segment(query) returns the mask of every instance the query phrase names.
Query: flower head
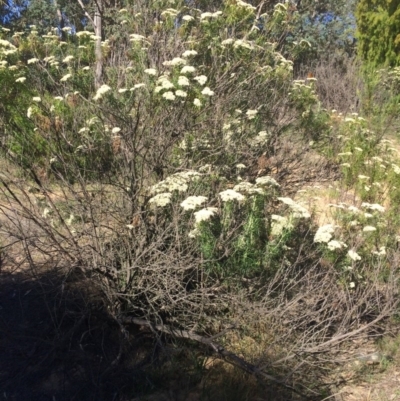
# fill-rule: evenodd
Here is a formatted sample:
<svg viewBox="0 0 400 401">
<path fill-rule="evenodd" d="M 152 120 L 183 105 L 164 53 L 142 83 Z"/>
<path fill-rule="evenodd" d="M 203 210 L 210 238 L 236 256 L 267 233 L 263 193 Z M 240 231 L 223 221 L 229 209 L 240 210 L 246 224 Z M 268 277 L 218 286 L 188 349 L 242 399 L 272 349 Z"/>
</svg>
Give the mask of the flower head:
<svg viewBox="0 0 400 401">
<path fill-rule="evenodd" d="M 246 114 L 248 119 L 250 120 L 255 118 L 255 117 L 258 112 L 257 110 L 249 110 L 251 109 L 247 110 Z"/>
<path fill-rule="evenodd" d="M 347 254 L 351 260 L 356 261 L 357 261 L 361 260 L 361 256 L 357 254 L 358 253 L 353 250 L 349 250 Z"/>
<path fill-rule="evenodd" d="M 247 181 L 243 181 L 238 184 L 234 186 L 233 190 L 235 191 L 242 192 L 252 195 L 254 194 L 258 194 L 263 195 L 264 193 L 263 189 L 258 187 Z"/>
<path fill-rule="evenodd" d="M 161 89 L 159 90 L 166 89 L 172 89 L 175 87 L 173 83 L 165 76 L 164 75 L 160 77 L 159 77 L 157 81 L 157 83 L 161 84 L 161 87 L 156 87 L 159 88 Z M 156 92 L 158 92 L 157 90 Z"/>
<path fill-rule="evenodd" d="M 326 224 L 326 225 L 319 227 L 314 237 L 314 242 L 317 243 L 329 243 L 335 230 L 334 226 L 331 224 Z"/>
<path fill-rule="evenodd" d="M 72 74 L 67 74 L 63 76 L 60 80 L 60 82 L 65 82 L 70 78 L 72 77 Z"/>
<path fill-rule="evenodd" d="M 381 246 L 380 248 L 379 246 L 379 251 L 373 251 L 372 254 L 379 256 L 385 256 L 386 254 L 386 250 L 385 246 Z"/>
<path fill-rule="evenodd" d="M 157 70 L 153 68 L 147 68 L 149 69 L 145 69 L 144 72 L 145 73 L 149 75 L 155 76 L 156 74 L 157 76 Z"/>
<path fill-rule="evenodd" d="M 169 204 L 171 201 L 172 194 L 167 192 L 163 193 L 161 193 L 156 195 L 149 200 L 149 203 L 152 203 L 156 205 L 157 206 L 163 207 Z"/>
<path fill-rule="evenodd" d="M 74 59 L 74 56 L 70 55 L 66 56 L 63 60 L 64 63 L 68 63 Z"/>
<path fill-rule="evenodd" d="M 197 76 L 193 78 L 196 81 L 201 85 L 203 86 L 206 83 L 208 79 L 205 75 L 199 75 L 201 76 Z"/>
<path fill-rule="evenodd" d="M 381 213 L 385 212 L 385 208 L 382 206 L 378 204 L 372 204 L 365 202 L 361 204 L 361 207 L 363 207 L 370 210 L 375 211 L 381 212 Z"/>
<path fill-rule="evenodd" d="M 182 53 L 182 57 L 187 58 L 185 57 L 194 56 L 198 54 L 198 52 L 194 50 L 187 50 Z M 193 66 L 192 68 L 194 68 Z"/>
<path fill-rule="evenodd" d="M 93 98 L 93 100 L 97 100 L 101 99 L 103 95 L 111 90 L 111 87 L 107 85 L 103 84 L 97 91 L 96 94 Z"/>
<path fill-rule="evenodd" d="M 131 34 L 130 37 L 130 41 L 134 42 L 138 42 L 146 39 L 146 37 L 142 35 L 136 34 Z"/>
<path fill-rule="evenodd" d="M 183 98 L 187 97 L 187 92 L 181 90 L 177 90 L 175 93 L 175 94 L 177 97 L 181 97 Z"/>
<path fill-rule="evenodd" d="M 283 216 L 272 214 L 271 217 L 271 236 L 276 237 L 280 236 L 285 228 L 289 229 L 293 228 L 293 225 L 288 218 Z"/>
<path fill-rule="evenodd" d="M 203 221 L 207 221 L 208 220 L 212 217 L 218 212 L 218 208 L 214 207 L 210 207 L 199 210 L 199 211 L 194 213 L 195 220 L 197 224 Z"/>
<path fill-rule="evenodd" d="M 337 249 L 341 249 L 347 246 L 346 245 L 344 242 L 343 242 L 335 240 L 332 240 L 327 243 L 327 245 L 329 250 L 333 251 Z"/>
<path fill-rule="evenodd" d="M 182 18 L 183 21 L 190 21 L 194 20 L 194 17 L 193 17 L 189 15 L 184 15 Z"/>
<path fill-rule="evenodd" d="M 216 93 L 209 88 L 210 87 L 205 87 L 202 91 L 201 93 L 204 95 L 211 96 L 212 96 Z"/>
<path fill-rule="evenodd" d="M 76 33 L 76 35 L 77 37 L 90 36 L 92 35 L 92 32 L 86 31 L 80 31 Z"/>
<path fill-rule="evenodd" d="M 185 210 L 193 210 L 197 208 L 199 206 L 207 201 L 207 197 L 203 196 L 189 196 L 189 197 L 182 202 L 181 202 L 180 206 Z"/>
<path fill-rule="evenodd" d="M 241 201 L 245 199 L 245 196 L 244 196 L 240 193 L 234 190 L 230 189 L 229 189 L 219 193 L 219 197 L 220 196 L 222 201 L 225 202 L 233 200 Z"/>
<path fill-rule="evenodd" d="M 165 92 L 162 96 L 164 98 L 168 100 L 175 100 L 176 96 L 175 95 L 172 91 L 167 91 L 169 92 Z"/>
<path fill-rule="evenodd" d="M 188 183 L 197 179 L 202 175 L 196 171 L 192 170 L 187 170 L 189 171 L 180 172 L 168 177 L 164 180 L 156 184 L 151 187 L 151 192 L 154 193 L 167 192 L 165 191 L 173 192 L 171 191 L 185 192 L 188 188 Z"/>
<path fill-rule="evenodd" d="M 283 197 L 276 198 L 288 206 L 293 212 L 293 216 L 297 218 L 303 218 L 307 219 L 311 217 L 310 213 L 309 212 L 306 208 L 292 200 L 291 198 Z"/>
<path fill-rule="evenodd" d="M 184 65 L 186 64 L 186 60 L 182 58 L 178 57 L 176 57 L 171 60 L 167 61 L 164 61 L 163 64 L 165 66 L 171 66 Z"/>
<path fill-rule="evenodd" d="M 280 186 L 275 179 L 269 176 L 264 176 L 256 178 L 256 183 L 259 185 L 265 185 L 278 187 Z"/>
<path fill-rule="evenodd" d="M 233 43 L 235 41 L 231 38 L 229 38 L 227 39 L 222 41 L 221 44 L 223 46 L 228 45 Z"/>
<path fill-rule="evenodd" d="M 189 79 L 187 77 L 183 76 L 179 76 L 178 81 L 178 85 L 181 86 L 189 86 L 190 84 Z"/>
</svg>

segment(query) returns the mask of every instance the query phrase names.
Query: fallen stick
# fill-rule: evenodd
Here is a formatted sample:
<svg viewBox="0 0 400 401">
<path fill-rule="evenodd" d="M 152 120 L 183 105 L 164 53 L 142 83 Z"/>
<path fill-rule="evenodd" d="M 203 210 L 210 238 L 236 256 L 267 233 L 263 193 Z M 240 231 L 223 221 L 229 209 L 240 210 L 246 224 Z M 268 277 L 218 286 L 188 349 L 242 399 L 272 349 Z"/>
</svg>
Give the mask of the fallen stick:
<svg viewBox="0 0 400 401">
<path fill-rule="evenodd" d="M 250 363 L 233 353 L 227 350 L 219 344 L 213 341 L 216 337 L 224 334 L 227 330 L 211 338 L 208 338 L 192 332 L 184 330 L 169 327 L 169 326 L 161 324 L 154 324 L 144 319 L 133 317 L 124 317 L 119 319 L 122 324 L 132 324 L 149 327 L 154 332 L 160 332 L 179 338 L 189 339 L 205 345 L 212 349 L 214 352 L 226 362 L 237 367 L 254 376 L 258 379 L 262 378 L 271 381 L 304 397 L 308 398 L 303 393 L 280 380 L 262 371 L 256 366 Z"/>
</svg>

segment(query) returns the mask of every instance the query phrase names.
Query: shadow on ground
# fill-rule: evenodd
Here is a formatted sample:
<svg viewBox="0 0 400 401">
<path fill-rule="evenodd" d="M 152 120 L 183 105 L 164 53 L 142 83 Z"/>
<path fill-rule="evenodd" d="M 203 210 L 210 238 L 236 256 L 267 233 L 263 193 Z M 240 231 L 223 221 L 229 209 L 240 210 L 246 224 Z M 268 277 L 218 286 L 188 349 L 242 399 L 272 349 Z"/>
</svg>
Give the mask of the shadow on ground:
<svg viewBox="0 0 400 401">
<path fill-rule="evenodd" d="M 0 400 L 22 401 L 167 401 L 237 401 L 243 400 L 295 401 L 304 400 L 293 393 L 285 391 L 281 387 L 275 388 L 268 383 L 261 384 L 241 371 L 213 358 L 205 352 L 171 339 L 156 339 L 152 332 L 135 327 L 123 330 L 107 310 L 103 295 L 93 287 L 93 283 L 82 276 L 66 276 L 55 271 L 48 272 L 38 275 L 0 272 Z M 211 368 L 197 361 L 211 361 Z"/>
<path fill-rule="evenodd" d="M 154 349 L 153 342 L 149 335 L 137 333 L 129 342 L 117 323 L 108 315 L 100 296 L 84 288 L 87 283 L 68 281 L 53 271 L 34 278 L 24 274 L 0 274 L 0 399 L 18 401 L 101 400 L 122 400 L 133 399 L 132 395 L 141 394 L 149 385 L 143 366 L 148 364 L 149 355 L 143 354 L 143 349 Z"/>
</svg>

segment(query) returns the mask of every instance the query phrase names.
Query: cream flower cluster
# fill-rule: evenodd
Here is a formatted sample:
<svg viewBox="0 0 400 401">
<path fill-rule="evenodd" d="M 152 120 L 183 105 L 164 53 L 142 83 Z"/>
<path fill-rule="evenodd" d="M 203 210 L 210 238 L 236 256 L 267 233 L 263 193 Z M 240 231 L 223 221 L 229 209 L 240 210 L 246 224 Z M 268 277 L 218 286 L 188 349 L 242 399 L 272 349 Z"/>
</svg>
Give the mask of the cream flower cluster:
<svg viewBox="0 0 400 401">
<path fill-rule="evenodd" d="M 327 224 L 318 228 L 318 229 L 314 237 L 314 242 L 317 243 L 328 243 L 332 238 L 335 228 L 332 224 Z"/>
<path fill-rule="evenodd" d="M 102 98 L 104 94 L 110 91 L 111 89 L 111 87 L 107 85 L 104 84 L 97 90 L 96 95 L 92 99 L 96 101 Z"/>
<path fill-rule="evenodd" d="M 311 217 L 311 215 L 307 209 L 301 205 L 297 203 L 290 198 L 286 197 L 278 197 L 277 199 L 288 206 L 292 210 L 293 214 L 293 217 L 300 218 L 305 218 L 307 219 Z"/>
<path fill-rule="evenodd" d="M 192 170 L 188 170 L 188 171 L 177 173 L 154 185 L 150 189 L 151 193 L 171 192 L 175 191 L 180 192 L 185 192 L 188 188 L 188 184 L 193 181 L 198 179 L 202 175 L 196 171 Z"/>
</svg>

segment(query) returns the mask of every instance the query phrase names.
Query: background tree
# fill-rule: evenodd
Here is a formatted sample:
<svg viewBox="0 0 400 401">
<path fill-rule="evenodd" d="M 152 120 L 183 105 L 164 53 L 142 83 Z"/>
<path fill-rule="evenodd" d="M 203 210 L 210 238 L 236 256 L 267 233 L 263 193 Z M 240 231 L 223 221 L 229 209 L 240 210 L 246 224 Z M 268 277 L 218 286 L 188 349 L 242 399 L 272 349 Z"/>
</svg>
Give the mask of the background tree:
<svg viewBox="0 0 400 401">
<path fill-rule="evenodd" d="M 399 64 L 400 60 L 400 0 L 360 0 L 357 6 L 356 14 L 358 47 L 358 53 L 362 59 L 375 66 L 395 66 Z"/>
</svg>

